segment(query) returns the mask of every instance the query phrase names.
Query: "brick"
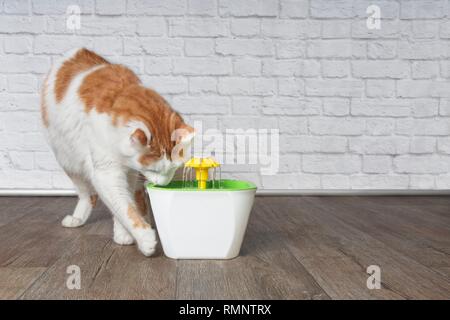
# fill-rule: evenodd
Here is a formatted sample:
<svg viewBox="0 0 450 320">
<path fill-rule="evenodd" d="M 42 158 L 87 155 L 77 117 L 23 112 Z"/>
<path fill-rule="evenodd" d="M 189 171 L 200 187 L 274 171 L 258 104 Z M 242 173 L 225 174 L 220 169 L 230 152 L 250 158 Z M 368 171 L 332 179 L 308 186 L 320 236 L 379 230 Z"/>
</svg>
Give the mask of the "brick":
<svg viewBox="0 0 450 320">
<path fill-rule="evenodd" d="M 261 23 L 261 32 L 263 36 L 274 38 L 291 39 L 298 39 L 315 38 L 320 36 L 320 25 L 317 21 L 301 20 L 284 20 L 264 19 Z"/>
<path fill-rule="evenodd" d="M 345 153 L 347 146 L 347 139 L 342 137 L 328 137 L 306 136 L 282 136 L 280 149 L 286 152 L 293 153 L 291 152 L 310 153 L 318 152 L 327 153 Z"/>
<path fill-rule="evenodd" d="M 184 77 L 172 77 L 168 76 L 164 77 L 157 75 L 159 76 L 150 76 L 140 77 L 145 86 L 151 87 L 161 94 L 182 94 L 187 92 L 188 84 L 188 80 Z"/>
<path fill-rule="evenodd" d="M 321 175 L 321 185 L 323 189 L 350 189 L 350 180 L 348 176 L 344 175 Z"/>
<path fill-rule="evenodd" d="M 361 160 L 359 156 L 353 155 L 303 155 L 302 160 L 302 166 L 303 172 L 308 173 L 344 173 L 348 174 L 360 172 L 361 168 Z"/>
<path fill-rule="evenodd" d="M 410 103 L 407 101 L 398 100 L 392 99 L 372 100 L 358 99 L 353 99 L 351 103 L 351 114 L 355 116 L 372 116 L 395 117 L 408 117 L 411 113 Z"/>
<path fill-rule="evenodd" d="M 122 55 L 123 53 L 123 47 L 122 38 L 110 37 L 102 37 L 98 39 L 96 39 L 93 43 L 93 47 L 95 52 L 101 55 Z"/>
<path fill-rule="evenodd" d="M 391 98 L 395 96 L 395 81 L 393 80 L 389 80 L 385 79 L 381 80 L 376 80 L 368 79 L 366 82 L 366 96 L 370 98 Z"/>
<path fill-rule="evenodd" d="M 62 54 L 76 47 L 87 47 L 91 46 L 91 40 L 78 37 L 68 42 L 66 36 L 46 35 L 38 35 L 34 40 L 34 53 L 39 54 Z"/>
<path fill-rule="evenodd" d="M 242 78 L 232 77 L 230 78 L 223 78 L 219 79 L 218 84 L 218 90 L 220 94 L 225 95 L 259 95 L 261 96 L 274 95 L 276 91 L 276 82 L 274 79 L 254 78 Z"/>
<path fill-rule="evenodd" d="M 303 135 L 308 133 L 308 121 L 306 117 L 280 117 L 279 120 L 279 124 L 280 134 L 284 134 Z"/>
<path fill-rule="evenodd" d="M 450 154 L 450 138 L 448 137 L 437 138 L 437 148 L 438 152 L 446 154 Z"/>
<path fill-rule="evenodd" d="M 418 155 L 414 156 L 410 155 L 402 155 L 404 156 L 399 156 L 394 159 L 394 168 L 395 172 L 400 173 L 420 173 L 426 174 L 431 173 L 435 174 L 440 173 L 448 173 L 450 161 L 450 157 L 436 156 L 428 156 Z"/>
<path fill-rule="evenodd" d="M 437 59 L 435 58 L 445 57 L 446 49 L 444 43 L 434 40 L 419 40 L 412 42 L 404 40 L 399 42 L 398 49 L 398 54 L 401 59 Z"/>
<path fill-rule="evenodd" d="M 41 129 L 41 123 L 40 114 L 37 112 L 1 112 L 1 118 L 9 120 L 2 123 L 3 130 L 11 132 L 31 132 L 36 131 Z"/>
<path fill-rule="evenodd" d="M 377 174 L 375 175 L 354 175 L 350 176 L 350 183 L 353 189 L 404 189 L 408 188 L 409 184 L 409 179 L 408 175 L 381 174 Z"/>
<path fill-rule="evenodd" d="M 322 63 L 322 73 L 323 77 L 332 78 L 342 78 L 347 77 L 350 73 L 350 66 L 348 62 L 349 61 L 331 60 L 323 60 Z"/>
<path fill-rule="evenodd" d="M 430 97 L 448 97 L 450 93 L 450 84 L 446 81 L 433 81 L 433 82 L 425 80 L 402 80 L 397 82 L 397 96 L 402 97 L 411 98 Z"/>
<path fill-rule="evenodd" d="M 265 56 L 273 56 L 274 52 L 272 41 L 268 40 L 254 39 L 216 39 L 216 52 L 223 55 L 233 55 L 238 56 L 242 55 Z"/>
<path fill-rule="evenodd" d="M 0 56 L 0 72 L 7 73 L 40 73 L 40 74 L 48 72 L 50 65 L 50 59 L 47 57 L 39 57 L 15 55 L 9 55 L 5 56 Z"/>
<path fill-rule="evenodd" d="M 183 40 L 179 39 L 165 38 L 142 38 L 138 39 L 132 38 L 124 38 L 124 53 L 127 54 L 138 55 L 144 53 L 155 56 L 179 56 L 183 55 L 184 48 L 184 44 Z"/>
<path fill-rule="evenodd" d="M 20 15 L 21 14 L 25 14 L 23 15 L 29 14 L 30 10 L 29 0 L 9 0 L 4 2 L 4 6 L 3 11 L 8 14 L 16 14 Z"/>
<path fill-rule="evenodd" d="M 350 97 L 360 97 L 364 90 L 364 85 L 361 81 L 355 80 L 337 80 L 333 79 L 327 80 L 317 80 L 309 79 L 305 81 L 306 96 L 321 96 Z"/>
<path fill-rule="evenodd" d="M 280 5 L 280 17 L 283 18 L 303 18 L 307 17 L 309 8 L 309 5 L 307 0 L 281 0 Z"/>
<path fill-rule="evenodd" d="M 290 40 L 279 40 L 275 42 L 275 46 L 276 54 L 277 58 L 284 59 L 301 58 L 305 56 L 305 51 L 306 45 L 304 41 Z"/>
<path fill-rule="evenodd" d="M 352 72 L 354 77 L 361 78 L 388 78 L 397 79 L 404 78 L 408 77 L 409 73 L 409 65 L 407 62 L 399 61 L 391 61 L 380 60 L 376 61 L 352 61 Z"/>
<path fill-rule="evenodd" d="M 229 33 L 228 27 L 228 23 L 225 19 L 207 18 L 187 18 L 185 19 L 177 18 L 169 20 L 169 30 L 171 36 L 192 37 L 218 37 L 225 36 Z"/>
<path fill-rule="evenodd" d="M 323 135 L 348 135 L 350 136 L 363 134 L 365 127 L 364 121 L 359 119 L 340 119 L 337 122 L 336 119 L 331 117 L 325 118 L 310 118 L 310 131 L 312 134 Z"/>
<path fill-rule="evenodd" d="M 219 0 L 219 12 L 221 16 L 229 16 L 244 17 L 249 16 L 274 17 L 278 15 L 278 0 L 245 0 L 241 1 L 227 0 Z"/>
<path fill-rule="evenodd" d="M 192 56 L 197 57 L 208 56 L 213 55 L 214 51 L 214 40 L 210 39 L 186 39 L 185 42 L 185 52 L 186 56 Z"/>
<path fill-rule="evenodd" d="M 375 118 L 371 118 L 366 120 L 366 134 L 376 136 L 390 135 L 394 130 L 395 126 L 394 120 L 390 119 L 382 118 L 377 119 Z"/>
<path fill-rule="evenodd" d="M 316 18 L 350 18 L 355 17 L 355 13 L 353 9 L 353 1 L 349 0 L 337 0 L 332 2 L 325 0 L 310 0 L 310 11 L 311 17 Z"/>
<path fill-rule="evenodd" d="M 435 138 L 427 137 L 413 137 L 410 141 L 410 150 L 409 152 L 413 154 L 424 154 L 431 153 L 435 152 L 436 144 L 436 140 Z"/>
<path fill-rule="evenodd" d="M 410 175 L 410 183 L 409 187 L 412 189 L 435 189 L 435 181 L 434 176 L 430 175 Z"/>
<path fill-rule="evenodd" d="M 27 151 L 13 151 L 9 152 L 9 157 L 14 169 L 23 170 L 30 170 L 34 169 L 34 156 L 33 152 Z"/>
<path fill-rule="evenodd" d="M 233 61 L 233 70 L 235 75 L 246 76 L 260 76 L 261 74 L 261 69 L 262 69 L 260 60 L 247 58 L 238 58 Z"/>
<path fill-rule="evenodd" d="M 368 44 L 368 57 L 371 59 L 392 59 L 396 57 L 397 55 L 397 42 L 395 41 L 370 41 Z"/>
<path fill-rule="evenodd" d="M 366 19 L 362 20 L 357 20 L 352 22 L 352 37 L 360 39 L 384 39 L 382 38 L 391 39 L 396 39 L 400 38 L 400 25 L 398 21 L 394 20 L 393 21 L 387 20 L 381 20 L 380 29 L 371 29 L 367 28 Z"/>
<path fill-rule="evenodd" d="M 450 99 L 440 99 L 439 106 L 439 115 L 444 116 L 450 116 Z"/>
<path fill-rule="evenodd" d="M 437 21 L 424 20 L 420 21 L 412 21 L 412 34 L 414 38 L 419 39 L 435 38 L 438 34 L 438 30 L 439 26 Z"/>
<path fill-rule="evenodd" d="M 386 0 L 387 1 L 357 0 L 359 1 L 354 1 L 353 5 L 354 5 L 353 9 L 356 16 L 360 18 L 366 18 L 370 15 L 367 12 L 367 8 L 371 5 L 376 5 L 380 8 L 381 12 L 381 19 L 394 19 L 398 18 L 400 9 L 399 5 L 396 1 Z"/>
<path fill-rule="evenodd" d="M 357 137 L 349 139 L 349 151 L 362 154 L 377 154 L 394 155 L 408 153 L 409 151 L 409 139 L 405 137 L 383 137 Z"/>
<path fill-rule="evenodd" d="M 38 91 L 37 81 L 36 77 L 30 75 L 23 74 L 19 75 L 12 75 L 8 76 L 7 80 L 8 82 L 8 91 L 14 93 L 34 93 Z"/>
<path fill-rule="evenodd" d="M 5 53 L 16 53 L 14 54 L 30 53 L 32 50 L 32 40 L 30 37 L 26 36 L 10 36 L 8 37 L 3 39 Z"/>
<path fill-rule="evenodd" d="M 258 19 L 251 19 L 247 18 L 245 19 L 232 19 L 231 22 L 231 33 L 236 36 L 241 36 L 246 37 L 255 36 L 259 35 L 260 31 L 260 20 Z"/>
<path fill-rule="evenodd" d="M 397 120 L 396 127 L 396 133 L 403 135 L 410 135 L 425 136 L 429 135 L 434 136 L 445 136 L 450 134 L 450 126 L 447 119 L 403 119 Z"/>
<path fill-rule="evenodd" d="M 348 115 L 350 110 L 350 104 L 349 100 L 345 99 L 324 99 L 323 102 L 323 111 L 324 115 L 331 116 L 341 116 Z"/>
<path fill-rule="evenodd" d="M 256 97 L 233 97 L 232 100 L 232 113 L 240 115 L 244 114 L 249 115 L 255 115 L 259 114 L 259 110 L 261 109 L 262 101 L 260 98 Z"/>
<path fill-rule="evenodd" d="M 442 22 L 440 25 L 440 34 L 439 32 L 440 37 L 446 39 L 450 39 L 450 21 L 445 21 L 447 22 Z"/>
<path fill-rule="evenodd" d="M 347 58 L 352 56 L 352 52 L 353 48 L 352 42 L 349 40 L 314 40 L 308 42 L 307 52 L 307 56 L 311 58 Z"/>
<path fill-rule="evenodd" d="M 351 22 L 349 21 L 337 20 L 323 20 L 322 23 L 322 38 L 324 39 L 343 38 L 350 38 L 351 34 Z"/>
<path fill-rule="evenodd" d="M 443 78 L 450 78 L 450 61 L 441 61 L 440 64 L 440 73 Z"/>
<path fill-rule="evenodd" d="M 280 157 L 280 165 L 279 172 L 293 174 L 302 172 L 301 171 L 301 155 L 297 154 L 285 154 Z"/>
<path fill-rule="evenodd" d="M 178 96 L 174 98 L 172 104 L 175 109 L 184 114 L 224 114 L 228 113 L 230 106 L 230 102 L 229 98 L 225 97 L 216 96 L 194 97 L 188 97 Z"/>
<path fill-rule="evenodd" d="M 427 117 L 433 117 L 437 115 L 438 115 L 438 108 L 439 110 L 438 100 L 432 99 L 414 99 L 409 103 L 411 104 L 413 116 L 416 118 Z"/>
<path fill-rule="evenodd" d="M 73 190 L 74 186 L 72 182 L 68 176 L 63 172 L 52 172 L 51 175 L 51 186 L 56 189 L 66 189 Z"/>
<path fill-rule="evenodd" d="M 155 75 L 166 75 L 170 74 L 172 70 L 171 59 L 169 58 L 145 58 L 144 60 L 145 72 L 146 74 Z"/>
<path fill-rule="evenodd" d="M 27 16 L 8 16 L 2 15 L 2 17 L 0 20 L 0 33 L 21 33 L 40 34 L 44 32 L 45 28 L 45 21 L 44 17 L 34 16 L 29 17 Z"/>
<path fill-rule="evenodd" d="M 92 17 L 91 16 L 87 17 L 82 16 L 82 27 L 78 32 L 82 35 L 95 35 L 102 36 L 106 35 L 119 36 L 129 35 L 130 36 L 134 35 L 136 31 L 136 27 L 137 23 L 135 19 L 131 17 L 114 17 L 110 16 Z M 53 28 L 56 30 L 49 30 L 58 33 L 67 33 L 65 20 L 63 18 L 62 22 L 62 26 L 57 23 Z M 73 33 L 69 29 L 69 33 Z"/>
<path fill-rule="evenodd" d="M 2 107 L 2 111 L 36 111 L 36 107 L 39 103 L 40 99 L 38 94 L 21 93 L 15 94 L 8 93 L 0 94 L 0 104 Z"/>
<path fill-rule="evenodd" d="M 215 1 L 193 0 L 188 0 L 188 14 L 193 15 L 211 16 L 215 16 L 217 13 L 217 2 Z"/>
<path fill-rule="evenodd" d="M 320 63 L 316 61 L 312 60 L 300 60 L 296 59 L 294 60 L 267 60 L 263 61 L 263 67 L 262 71 L 263 75 L 270 76 L 292 76 L 313 77 L 319 75 L 320 71 Z"/>
<path fill-rule="evenodd" d="M 400 19 L 433 19 L 445 17 L 445 13 L 448 9 L 448 0 L 402 0 L 401 2 Z"/>
<path fill-rule="evenodd" d="M 283 190 L 298 189 L 315 189 L 320 188 L 320 177 L 316 175 L 308 174 L 293 174 L 284 174 L 268 175 L 262 176 L 262 185 L 264 189 L 279 189 Z"/>
<path fill-rule="evenodd" d="M 389 156 L 367 155 L 369 156 L 363 156 L 363 172 L 366 173 L 389 173 L 392 165 L 392 160 L 390 156 Z"/>
<path fill-rule="evenodd" d="M 126 0 L 96 0 L 95 12 L 100 15 L 120 15 L 126 13 Z"/>
<path fill-rule="evenodd" d="M 94 12 L 94 0 L 49 0 L 45 1 L 37 0 L 32 0 L 32 12 L 39 15 L 65 15 L 69 6 L 76 5 L 79 7 L 82 14 L 90 14 Z"/>
<path fill-rule="evenodd" d="M 305 100 L 301 100 L 297 98 L 285 97 L 272 97 L 268 98 L 263 98 L 263 107 L 262 112 L 266 115 L 316 115 L 320 113 L 321 107 L 319 101 Z"/>
<path fill-rule="evenodd" d="M 190 77 L 189 82 L 189 92 L 193 94 L 213 93 L 217 93 L 217 80 L 216 78 L 208 77 Z"/>
<path fill-rule="evenodd" d="M 231 73 L 231 64 L 229 60 L 220 59 L 216 58 L 174 58 L 173 61 L 174 70 L 174 74 L 191 75 L 226 75 Z"/>
<path fill-rule="evenodd" d="M 134 15 L 138 15 L 169 16 L 184 15 L 187 10 L 187 5 L 185 0 L 167 0 L 163 1 L 157 0 L 127 0 L 127 13 Z"/>
<path fill-rule="evenodd" d="M 60 166 L 55 158 L 54 154 L 51 152 L 35 152 L 34 154 L 34 158 L 36 169 L 41 170 L 52 171 L 56 171 L 60 170 Z"/>
<path fill-rule="evenodd" d="M 166 22 L 164 18 L 158 17 L 141 17 L 137 19 L 137 34 L 143 36 L 161 36 L 166 34 L 166 28 L 167 30 Z"/>
<path fill-rule="evenodd" d="M 292 78 L 282 78 L 278 79 L 278 94 L 281 96 L 286 96 L 299 97 L 304 95 L 304 82 L 302 79 Z"/>
</svg>

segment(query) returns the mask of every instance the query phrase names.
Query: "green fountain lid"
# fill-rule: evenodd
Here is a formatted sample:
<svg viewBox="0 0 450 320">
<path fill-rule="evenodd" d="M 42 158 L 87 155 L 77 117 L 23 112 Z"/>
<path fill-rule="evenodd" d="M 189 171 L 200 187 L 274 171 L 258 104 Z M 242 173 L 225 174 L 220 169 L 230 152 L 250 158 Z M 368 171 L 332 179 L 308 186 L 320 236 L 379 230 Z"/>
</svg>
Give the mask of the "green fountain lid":
<svg viewBox="0 0 450 320">
<path fill-rule="evenodd" d="M 147 184 L 147 188 L 152 189 L 162 190 L 179 191 L 197 191 L 202 192 L 231 191 L 254 190 L 257 189 L 256 185 L 250 182 L 238 180 L 230 180 L 224 179 L 220 181 L 220 189 L 219 186 L 219 180 L 214 181 L 214 188 L 212 181 L 207 181 L 207 189 L 199 189 L 197 185 L 197 181 L 187 181 L 183 187 L 183 181 L 171 181 L 168 185 L 164 186 L 159 186 L 151 183 Z"/>
</svg>

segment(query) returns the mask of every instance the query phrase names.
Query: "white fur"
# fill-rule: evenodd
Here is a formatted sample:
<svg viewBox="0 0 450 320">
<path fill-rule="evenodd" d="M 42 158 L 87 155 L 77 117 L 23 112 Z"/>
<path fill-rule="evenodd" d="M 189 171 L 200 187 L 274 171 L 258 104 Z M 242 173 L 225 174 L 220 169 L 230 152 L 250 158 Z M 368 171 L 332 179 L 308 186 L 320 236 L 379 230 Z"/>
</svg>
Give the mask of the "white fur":
<svg viewBox="0 0 450 320">
<path fill-rule="evenodd" d="M 180 161 L 172 162 L 164 157 L 145 168 L 138 160 L 142 146 L 137 145 L 130 137 L 133 132 L 138 128 L 144 131 L 148 139 L 151 139 L 150 131 L 143 123 L 134 121 L 118 126 L 114 126 L 109 115 L 105 113 L 99 113 L 93 108 L 89 113 L 85 113 L 85 108 L 77 92 L 86 76 L 104 65 L 97 66 L 79 74 L 72 80 L 64 97 L 60 103 L 56 103 L 54 88 L 56 73 L 63 63 L 78 51 L 74 50 L 64 56 L 62 60 L 54 65 L 50 71 L 47 82 L 47 92 L 44 98 L 47 109 L 48 120 L 47 137 L 59 163 L 72 180 L 79 194 L 79 201 L 72 215 L 65 216 L 61 224 L 66 227 L 78 227 L 83 225 L 90 216 L 92 209 L 90 196 L 98 194 L 114 215 L 114 241 L 119 244 L 128 245 L 136 241 L 141 252 L 147 256 L 151 255 L 154 251 L 156 243 L 156 235 L 154 230 L 150 228 L 135 228 L 127 213 L 130 204 L 135 205 L 134 194 L 136 186 L 136 177 L 139 171 L 151 182 L 163 185 L 170 182 L 177 168 L 181 165 Z"/>
</svg>

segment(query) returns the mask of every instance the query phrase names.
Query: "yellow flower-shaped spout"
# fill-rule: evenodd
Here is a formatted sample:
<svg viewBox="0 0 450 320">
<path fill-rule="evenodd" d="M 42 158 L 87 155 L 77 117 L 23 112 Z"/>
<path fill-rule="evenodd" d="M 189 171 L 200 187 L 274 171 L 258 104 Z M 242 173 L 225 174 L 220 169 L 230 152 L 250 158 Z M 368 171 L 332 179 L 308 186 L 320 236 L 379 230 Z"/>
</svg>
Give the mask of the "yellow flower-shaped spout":
<svg viewBox="0 0 450 320">
<path fill-rule="evenodd" d="M 220 164 L 213 159 L 211 158 L 191 158 L 190 160 L 185 163 L 185 167 L 189 167 L 194 168 L 194 169 L 196 173 L 196 179 L 198 182 L 198 188 L 201 189 L 206 189 L 206 187 L 208 179 L 208 170 L 211 168 L 215 168 L 220 166 Z"/>
</svg>

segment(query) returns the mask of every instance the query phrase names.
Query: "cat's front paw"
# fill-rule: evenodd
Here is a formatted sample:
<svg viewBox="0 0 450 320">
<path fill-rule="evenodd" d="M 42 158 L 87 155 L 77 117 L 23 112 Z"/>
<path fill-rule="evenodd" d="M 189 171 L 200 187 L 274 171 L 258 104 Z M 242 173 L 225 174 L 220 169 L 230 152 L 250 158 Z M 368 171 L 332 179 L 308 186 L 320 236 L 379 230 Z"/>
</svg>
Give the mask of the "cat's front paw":
<svg viewBox="0 0 450 320">
<path fill-rule="evenodd" d="M 149 229 L 140 237 L 141 238 L 137 241 L 139 250 L 146 256 L 151 256 L 155 251 L 157 242 L 156 237 L 156 233 L 154 229 Z"/>
<path fill-rule="evenodd" d="M 134 239 L 133 238 L 130 234 L 124 233 L 119 233 L 115 232 L 113 238 L 113 239 L 116 244 L 123 245 L 130 245 L 134 243 Z"/>
<path fill-rule="evenodd" d="M 82 220 L 71 215 L 67 215 L 62 221 L 62 226 L 66 227 L 67 228 L 73 228 L 82 226 L 84 223 Z"/>
</svg>

